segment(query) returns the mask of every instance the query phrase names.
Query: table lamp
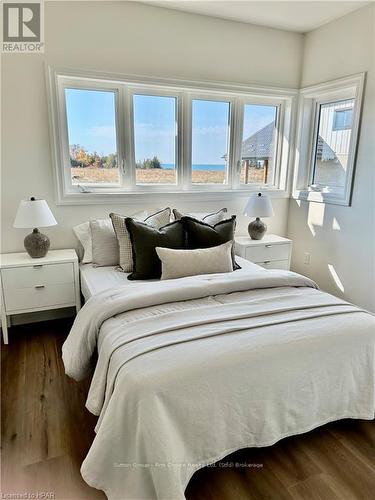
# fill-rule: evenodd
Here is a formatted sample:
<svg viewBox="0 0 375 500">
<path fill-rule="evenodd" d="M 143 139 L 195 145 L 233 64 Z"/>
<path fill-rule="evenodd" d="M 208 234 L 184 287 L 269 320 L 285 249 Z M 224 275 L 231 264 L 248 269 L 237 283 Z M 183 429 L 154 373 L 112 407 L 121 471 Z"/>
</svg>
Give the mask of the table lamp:
<svg viewBox="0 0 375 500">
<path fill-rule="evenodd" d="M 258 240 L 262 239 L 267 230 L 266 224 L 260 220 L 260 217 L 270 217 L 274 215 L 274 213 L 271 202 L 269 196 L 261 193 L 251 195 L 245 207 L 244 211 L 244 215 L 249 216 L 253 216 L 257 218 L 253 221 L 248 224 L 248 232 L 251 239 Z"/>
<path fill-rule="evenodd" d="M 14 222 L 13 227 L 18 228 L 34 228 L 32 232 L 24 238 L 24 244 L 25 248 L 31 258 L 43 258 L 47 253 L 50 246 L 50 241 L 47 236 L 39 232 L 38 227 L 48 227 L 58 224 L 45 200 L 38 200 L 31 196 L 30 200 L 22 200 L 19 205 Z"/>
</svg>

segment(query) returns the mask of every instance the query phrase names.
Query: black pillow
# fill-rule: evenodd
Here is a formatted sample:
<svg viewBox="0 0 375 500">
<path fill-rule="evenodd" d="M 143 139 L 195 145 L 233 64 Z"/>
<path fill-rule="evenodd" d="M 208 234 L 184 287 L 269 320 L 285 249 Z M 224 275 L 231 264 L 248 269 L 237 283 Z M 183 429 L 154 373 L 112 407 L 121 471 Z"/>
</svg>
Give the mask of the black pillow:
<svg viewBox="0 0 375 500">
<path fill-rule="evenodd" d="M 204 248 L 208 248 L 220 245 L 229 241 L 234 241 L 234 236 L 236 224 L 236 216 L 233 215 L 230 219 L 223 220 L 213 226 L 188 216 L 182 217 L 186 233 L 186 246 L 191 249 Z M 235 262 L 234 244 L 233 242 L 232 253 L 233 270 L 240 269 L 240 266 Z"/>
<path fill-rule="evenodd" d="M 183 223 L 179 220 L 168 224 L 159 229 L 155 228 L 140 221 L 135 220 L 131 218 L 125 218 L 126 227 L 129 233 L 132 246 L 133 264 L 133 271 L 128 277 L 129 280 L 143 280 L 161 278 L 161 262 L 156 252 L 155 247 L 161 247 L 179 249 L 185 248 L 185 233 Z"/>
</svg>

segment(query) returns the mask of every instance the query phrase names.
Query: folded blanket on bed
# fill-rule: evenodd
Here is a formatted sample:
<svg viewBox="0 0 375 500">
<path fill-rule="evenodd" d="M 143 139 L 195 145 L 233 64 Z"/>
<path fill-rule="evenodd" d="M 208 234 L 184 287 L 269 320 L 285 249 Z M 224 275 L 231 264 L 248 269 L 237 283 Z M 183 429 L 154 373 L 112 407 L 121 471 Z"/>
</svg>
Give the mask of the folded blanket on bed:
<svg viewBox="0 0 375 500">
<path fill-rule="evenodd" d="M 82 475 L 89 484 L 105 491 L 110 499 L 182 499 L 189 479 L 196 470 L 240 448 L 269 445 L 286 436 L 307 431 L 326 422 L 343 418 L 374 418 L 374 317 L 356 307 L 318 290 L 311 280 L 290 272 L 256 270 L 194 277 L 113 289 L 92 298 L 81 310 L 63 347 L 63 358 L 67 374 L 79 379 L 89 373 L 92 353 L 98 348 L 98 358 L 86 406 L 99 417 L 96 429 L 97 435 L 82 466 Z"/>
</svg>

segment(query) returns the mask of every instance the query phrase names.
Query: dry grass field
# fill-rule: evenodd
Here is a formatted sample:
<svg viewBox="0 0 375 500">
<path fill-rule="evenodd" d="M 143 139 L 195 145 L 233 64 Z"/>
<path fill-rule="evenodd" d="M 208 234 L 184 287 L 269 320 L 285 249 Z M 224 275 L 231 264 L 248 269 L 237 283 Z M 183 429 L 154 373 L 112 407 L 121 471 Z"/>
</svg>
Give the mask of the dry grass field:
<svg viewBox="0 0 375 500">
<path fill-rule="evenodd" d="M 119 173 L 118 169 L 99 168 L 88 167 L 84 168 L 71 168 L 73 184 L 94 183 L 115 183 L 119 182 Z M 175 170 L 170 169 L 136 169 L 136 176 L 137 184 L 175 184 L 176 180 Z M 224 171 L 206 170 L 193 170 L 193 182 L 197 184 L 223 184 L 225 176 Z M 263 182 L 264 173 L 263 169 L 250 168 L 250 173 L 249 178 L 251 182 Z M 244 183 L 244 173 L 242 170 L 241 175 L 241 182 Z"/>
</svg>

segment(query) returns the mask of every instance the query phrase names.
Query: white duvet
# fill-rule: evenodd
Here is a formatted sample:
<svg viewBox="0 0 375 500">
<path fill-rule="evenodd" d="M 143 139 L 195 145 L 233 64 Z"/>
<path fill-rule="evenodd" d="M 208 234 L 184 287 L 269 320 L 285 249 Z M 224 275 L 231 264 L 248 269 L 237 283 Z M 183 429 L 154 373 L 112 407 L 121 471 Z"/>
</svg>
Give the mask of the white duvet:
<svg viewBox="0 0 375 500">
<path fill-rule="evenodd" d="M 372 419 L 374 415 L 374 316 L 319 290 L 311 280 L 287 271 L 269 271 L 258 268 L 225 274 L 208 275 L 115 288 L 92 297 L 79 313 L 63 348 L 63 358 L 67 375 L 79 380 L 90 373 L 93 354 L 97 351 L 98 357 L 87 401 L 88 410 L 99 416 L 95 438 L 81 469 L 82 475 L 88 484 L 105 491 L 109 499 L 183 499 L 187 483 L 196 470 L 240 448 L 270 445 L 284 437 L 304 432 L 330 421 L 346 418 Z"/>
</svg>

